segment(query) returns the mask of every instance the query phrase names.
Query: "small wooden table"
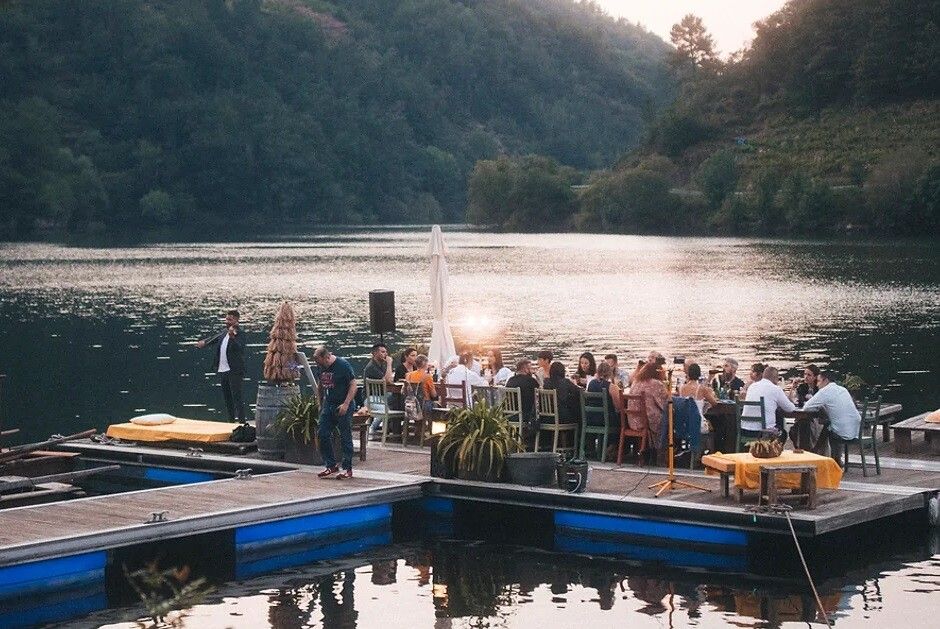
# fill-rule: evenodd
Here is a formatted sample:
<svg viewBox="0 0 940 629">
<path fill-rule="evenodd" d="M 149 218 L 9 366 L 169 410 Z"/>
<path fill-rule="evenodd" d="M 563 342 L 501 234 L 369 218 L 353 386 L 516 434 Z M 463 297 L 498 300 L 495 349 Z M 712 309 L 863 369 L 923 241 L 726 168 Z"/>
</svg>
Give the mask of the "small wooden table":
<svg viewBox="0 0 940 629">
<path fill-rule="evenodd" d="M 895 433 L 895 451 L 900 454 L 909 454 L 913 452 L 912 435 L 914 431 L 924 432 L 925 441 L 929 443 L 931 454 L 940 455 L 940 424 L 926 422 L 927 412 L 905 420 L 891 426 Z"/>
<path fill-rule="evenodd" d="M 815 509 L 817 505 L 817 488 L 816 473 L 817 469 L 815 465 L 784 465 L 780 466 L 768 465 L 761 465 L 760 472 L 759 505 L 764 504 L 765 499 L 768 505 L 775 505 L 787 500 L 797 500 L 804 501 L 808 509 Z M 799 487 L 792 489 L 790 493 L 780 493 L 780 484 L 778 480 L 780 474 L 800 474 Z"/>
<path fill-rule="evenodd" d="M 818 486 L 823 488 L 832 489 L 838 488 L 842 477 L 842 471 L 833 459 L 808 452 L 796 452 L 784 450 L 779 457 L 766 459 L 754 457 L 748 453 L 736 453 L 728 454 L 716 453 L 703 456 L 702 462 L 707 474 L 717 474 L 721 477 L 722 495 L 728 498 L 730 476 L 734 474 L 735 498 L 740 501 L 744 489 L 758 490 L 760 486 L 760 471 L 761 467 L 782 466 L 802 466 L 809 465 L 815 467 Z M 799 483 L 794 481 L 792 475 L 782 479 L 785 486 L 798 487 Z"/>
</svg>

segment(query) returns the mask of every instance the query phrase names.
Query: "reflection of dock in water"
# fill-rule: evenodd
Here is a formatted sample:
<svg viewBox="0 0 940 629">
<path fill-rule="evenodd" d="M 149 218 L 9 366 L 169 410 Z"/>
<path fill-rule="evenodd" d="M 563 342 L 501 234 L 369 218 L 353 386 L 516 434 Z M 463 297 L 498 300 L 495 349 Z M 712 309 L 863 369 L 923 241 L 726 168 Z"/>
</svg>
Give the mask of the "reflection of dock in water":
<svg viewBox="0 0 940 629">
<path fill-rule="evenodd" d="M 744 510 L 757 499 L 752 493 L 743 506 L 720 496 L 718 478 L 692 473 L 687 474 L 715 491 L 674 490 L 666 498 L 653 498 L 646 486 L 666 474 L 664 469 L 595 464 L 587 493 L 569 494 L 550 487 L 539 488 L 430 478 L 427 449 L 370 446 L 369 455 L 351 480 L 320 480 L 311 469 L 250 458 L 208 454 L 196 457 L 168 449 L 76 443 L 65 447 L 92 463 L 161 469 L 195 479 L 206 470 L 254 467 L 251 478 L 213 480 L 0 511 L 0 609 L 15 596 L 42 606 L 41 621 L 74 616 L 76 608 L 89 611 L 106 606 L 105 586 L 129 559 L 184 546 L 228 566 L 225 578 L 242 578 L 349 554 L 390 542 L 397 530 L 449 537 L 506 535 L 520 544 L 536 539 L 560 552 L 608 556 L 675 567 L 705 569 L 735 574 L 753 573 L 759 557 L 793 545 L 785 517 Z M 850 474 L 838 490 L 820 490 L 818 509 L 791 513 L 794 528 L 806 546 L 829 544 L 837 536 L 861 535 L 875 527 L 892 526 L 896 519 L 926 525 L 926 500 L 940 488 L 940 474 L 931 470 L 893 469 L 886 465 L 882 475 L 861 483 L 861 474 Z M 69 603 L 59 610 L 41 601 L 52 592 Z M 17 613 L 41 613 L 21 604 Z M 782 563 L 774 566 L 777 573 L 792 567 Z M 527 531 L 538 528 L 540 534 L 529 538 Z"/>
</svg>

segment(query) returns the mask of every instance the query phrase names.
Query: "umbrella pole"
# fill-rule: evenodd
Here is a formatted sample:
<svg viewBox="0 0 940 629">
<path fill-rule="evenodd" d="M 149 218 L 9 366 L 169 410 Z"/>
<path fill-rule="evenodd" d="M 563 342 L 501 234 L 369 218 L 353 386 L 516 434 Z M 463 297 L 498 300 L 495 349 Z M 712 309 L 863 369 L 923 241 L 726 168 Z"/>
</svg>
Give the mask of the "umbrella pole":
<svg viewBox="0 0 940 629">
<path fill-rule="evenodd" d="M 671 368 L 668 372 L 667 384 L 666 387 L 667 391 L 668 441 L 668 475 L 665 480 L 649 485 L 649 489 L 658 489 L 653 497 L 658 497 L 668 490 L 673 490 L 679 487 L 694 489 L 711 493 L 712 489 L 681 480 L 676 477 L 674 457 L 675 453 L 674 434 L 674 403 L 672 393 L 672 372 Z"/>
</svg>

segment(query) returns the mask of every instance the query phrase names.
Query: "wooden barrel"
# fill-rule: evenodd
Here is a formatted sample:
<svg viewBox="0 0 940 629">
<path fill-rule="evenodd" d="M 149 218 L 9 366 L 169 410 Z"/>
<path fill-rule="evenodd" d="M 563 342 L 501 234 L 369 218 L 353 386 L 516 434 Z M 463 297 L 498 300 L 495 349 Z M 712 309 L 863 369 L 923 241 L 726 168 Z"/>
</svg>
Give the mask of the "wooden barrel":
<svg viewBox="0 0 940 629">
<path fill-rule="evenodd" d="M 267 384 L 259 384 L 255 411 L 258 453 L 262 458 L 270 460 L 283 460 L 285 456 L 285 437 L 276 431 L 273 424 L 278 414 L 289 399 L 300 394 L 300 388 L 294 384 L 275 385 Z"/>
</svg>

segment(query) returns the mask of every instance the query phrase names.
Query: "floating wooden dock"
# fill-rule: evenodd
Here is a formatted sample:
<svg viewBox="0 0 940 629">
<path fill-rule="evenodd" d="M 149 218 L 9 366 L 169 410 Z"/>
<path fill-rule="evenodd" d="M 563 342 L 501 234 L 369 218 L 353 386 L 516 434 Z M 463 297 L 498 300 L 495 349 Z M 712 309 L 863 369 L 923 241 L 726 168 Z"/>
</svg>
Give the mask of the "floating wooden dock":
<svg viewBox="0 0 940 629">
<path fill-rule="evenodd" d="M 334 558 L 391 542 L 393 517 L 397 511 L 412 526 L 417 522 L 451 536 L 463 519 L 503 511 L 537 515 L 553 537 L 555 550 L 617 556 L 681 566 L 747 572 L 749 557 L 763 543 L 773 547 L 790 531 L 784 516 L 754 512 L 719 495 L 717 478 L 693 474 L 699 482 L 713 486 L 714 492 L 676 491 L 657 499 L 645 487 L 663 476 L 666 470 L 596 465 L 586 494 L 568 494 L 556 489 L 438 479 L 427 476 L 429 457 L 427 450 L 371 447 L 368 459 L 350 480 L 318 479 L 314 469 L 241 457 L 207 454 L 194 455 L 155 448 L 76 443 L 66 447 L 91 464 L 118 463 L 158 478 L 192 483 L 0 511 L 0 623 L 25 617 L 45 622 L 61 618 L 47 605 L 3 614 L 11 600 L 40 600 L 48 593 L 78 588 L 88 610 L 102 606 L 106 570 L 115 570 L 113 556 L 125 549 L 202 536 L 211 537 L 212 553 L 228 552 L 234 555 L 234 577 L 241 578 L 326 558 Z M 846 477 L 840 490 L 820 491 L 820 506 L 814 511 L 796 510 L 791 517 L 796 534 L 809 541 L 905 514 L 926 519 L 927 500 L 940 489 L 940 472 L 885 469 L 880 484 L 855 482 Z M 251 477 L 213 480 L 212 470 L 254 468 Z M 905 484 L 892 484 L 892 478 L 904 478 Z"/>
</svg>

